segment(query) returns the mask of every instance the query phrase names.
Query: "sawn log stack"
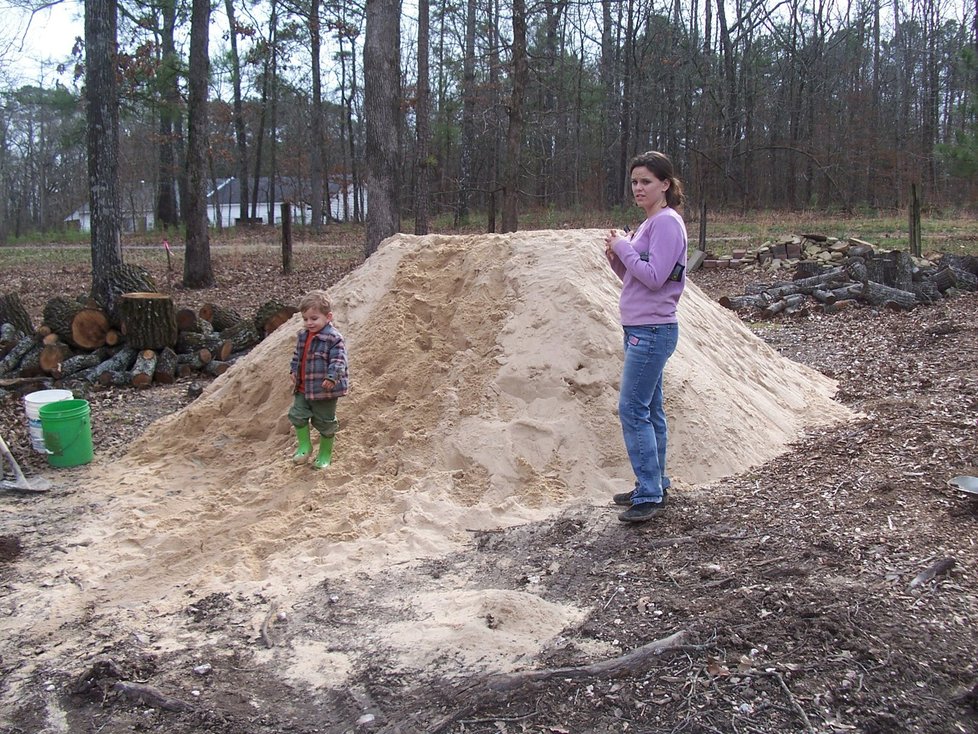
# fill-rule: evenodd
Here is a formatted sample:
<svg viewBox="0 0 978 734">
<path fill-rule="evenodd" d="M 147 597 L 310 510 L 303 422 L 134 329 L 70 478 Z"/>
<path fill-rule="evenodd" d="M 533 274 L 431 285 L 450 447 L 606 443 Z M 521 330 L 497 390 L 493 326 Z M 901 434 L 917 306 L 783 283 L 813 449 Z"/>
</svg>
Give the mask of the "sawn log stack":
<svg viewBox="0 0 978 734">
<path fill-rule="evenodd" d="M 197 372 L 218 376 L 228 369 L 236 355 L 243 354 L 286 321 L 298 310 L 294 307 L 273 300 L 263 304 L 252 319 L 244 318 L 232 309 L 207 302 L 197 310 L 176 307 L 170 295 L 158 292 L 147 271 L 128 265 L 120 274 L 121 279 L 110 291 L 112 304 L 100 304 L 88 297 L 53 297 L 43 308 L 43 323 L 36 328 L 16 293 L 0 294 L 0 380 L 35 379 L 67 388 L 76 383 L 144 387 L 159 383 L 168 384 Z M 123 292 L 123 286 L 135 286 L 136 290 Z"/>
<path fill-rule="evenodd" d="M 789 261 L 794 267 L 793 279 L 766 283 L 754 283 L 748 286 L 743 295 L 724 296 L 718 300 L 722 306 L 752 316 L 768 318 L 778 315 L 802 315 L 812 311 L 829 314 L 858 305 L 907 311 L 921 304 L 929 304 L 963 291 L 978 291 L 978 257 L 945 254 L 931 260 L 915 258 L 905 251 L 896 250 L 879 252 L 870 244 L 860 240 L 832 240 L 822 237 L 819 242 L 804 236 L 797 239 L 804 244 L 798 248 L 799 258 L 780 261 L 780 269 Z M 755 266 L 765 270 L 772 262 L 771 248 L 762 248 L 756 255 Z"/>
</svg>

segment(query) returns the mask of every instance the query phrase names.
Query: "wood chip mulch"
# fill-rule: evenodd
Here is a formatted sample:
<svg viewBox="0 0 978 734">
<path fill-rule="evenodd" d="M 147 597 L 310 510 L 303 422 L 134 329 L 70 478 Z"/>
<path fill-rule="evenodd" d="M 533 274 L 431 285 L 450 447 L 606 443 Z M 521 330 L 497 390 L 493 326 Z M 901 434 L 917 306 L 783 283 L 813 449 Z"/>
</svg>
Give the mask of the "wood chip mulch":
<svg viewBox="0 0 978 734">
<path fill-rule="evenodd" d="M 469 548 L 450 558 L 427 562 L 409 572 L 437 579 L 453 572 L 481 579 L 486 588 L 528 589 L 552 602 L 588 609 L 584 623 L 553 642 L 534 668 L 579 668 L 594 663 L 589 642 L 623 654 L 681 631 L 679 645 L 613 675 L 559 675 L 496 692 L 480 677 L 433 681 L 384 668 L 382 658 L 356 673 L 344 690 L 294 702 L 250 660 L 212 683 L 211 693 L 195 711 L 145 715 L 128 705 L 76 700 L 78 716 L 98 715 L 100 731 L 210 732 L 540 732 L 962 732 L 978 730 L 978 599 L 976 595 L 978 499 L 948 486 L 952 476 L 978 473 L 978 294 L 967 294 L 902 313 L 867 308 L 748 324 L 757 335 L 785 356 L 830 375 L 839 383 L 838 398 L 858 414 L 850 423 L 804 434 L 780 457 L 741 475 L 671 495 L 669 508 L 658 519 L 636 527 L 618 524 L 613 506 L 572 508 L 549 521 L 474 536 Z M 162 390 L 105 390 L 94 401 L 114 437 L 96 436 L 103 452 L 121 451 L 150 421 L 187 403 L 185 384 Z M 0 430 L 31 472 L 41 468 L 28 449 L 20 403 L 8 396 L 0 409 Z M 742 291 L 750 273 L 726 270 L 696 273 L 693 280 L 713 298 Z M 228 306 L 247 309 L 265 298 L 325 285 L 311 268 L 274 295 L 264 282 L 250 305 L 226 290 Z M 24 705 L 17 726 L 42 723 L 43 706 Z M 381 586 L 410 571 L 392 569 L 362 582 Z M 254 709 L 232 703 L 242 689 L 260 703 Z M 160 656 L 155 668 L 189 661 Z M 365 700 L 373 713 L 358 726 Z"/>
</svg>

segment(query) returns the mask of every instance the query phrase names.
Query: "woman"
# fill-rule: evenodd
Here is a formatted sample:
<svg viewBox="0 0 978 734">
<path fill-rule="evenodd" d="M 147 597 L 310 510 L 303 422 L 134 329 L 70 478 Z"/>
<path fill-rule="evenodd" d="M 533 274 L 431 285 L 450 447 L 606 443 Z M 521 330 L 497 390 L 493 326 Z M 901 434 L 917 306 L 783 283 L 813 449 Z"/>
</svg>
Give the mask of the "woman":
<svg viewBox="0 0 978 734">
<path fill-rule="evenodd" d="M 651 150 L 638 156 L 630 162 L 631 190 L 636 204 L 645 211 L 646 219 L 630 238 L 612 229 L 605 239 L 606 256 L 613 270 L 623 282 L 619 305 L 624 337 L 624 359 L 619 398 L 619 413 L 625 445 L 636 480 L 633 491 L 616 494 L 613 502 L 630 508 L 618 515 L 622 522 L 643 522 L 655 516 L 665 505 L 670 481 L 665 470 L 667 430 L 662 393 L 663 369 L 678 343 L 677 305 L 685 285 L 687 235 L 684 223 L 677 209 L 683 202 L 682 186 L 668 156 Z"/>
</svg>

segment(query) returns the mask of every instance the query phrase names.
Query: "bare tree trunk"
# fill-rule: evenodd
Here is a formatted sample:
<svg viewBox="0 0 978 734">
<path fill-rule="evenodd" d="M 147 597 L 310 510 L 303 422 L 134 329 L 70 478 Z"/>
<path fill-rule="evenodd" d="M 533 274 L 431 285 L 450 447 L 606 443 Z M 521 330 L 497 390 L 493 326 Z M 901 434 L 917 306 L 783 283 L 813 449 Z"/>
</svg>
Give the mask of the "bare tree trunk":
<svg viewBox="0 0 978 734">
<path fill-rule="evenodd" d="M 463 60 L 461 136 L 459 156 L 458 194 L 455 221 L 456 225 L 464 222 L 469 214 L 472 183 L 472 160 L 474 155 L 475 137 L 475 44 L 476 4 L 475 0 L 467 0 L 466 12 L 465 48 Z"/>
<path fill-rule="evenodd" d="M 342 199 L 342 213 L 344 220 L 350 221 L 350 201 L 352 197 L 353 210 L 352 215 L 353 221 L 362 221 L 362 208 L 360 178 L 357 151 L 356 131 L 354 125 L 354 103 L 356 95 L 356 36 L 358 31 L 348 23 L 344 17 L 338 39 L 340 50 L 340 81 L 341 103 L 343 117 L 340 126 L 345 132 L 342 157 L 344 168 L 344 172 L 341 195 Z M 346 53 L 344 43 L 347 39 L 350 44 L 350 51 Z M 347 69 L 347 58 L 350 63 L 350 70 Z"/>
<path fill-rule="evenodd" d="M 801 21 L 799 17 L 801 3 L 796 0 L 792 5 L 789 55 L 792 61 L 789 89 L 788 112 L 788 123 L 789 129 L 788 136 L 789 144 L 795 147 L 800 147 L 802 109 L 802 102 L 805 89 L 805 80 L 799 70 L 801 63 L 798 40 Z M 794 155 L 789 155 L 787 163 L 786 184 L 785 191 L 786 201 L 789 208 L 796 208 L 799 204 L 797 193 L 798 173 L 798 157 Z"/>
<path fill-rule="evenodd" d="M 429 56 L 429 0 L 418 0 L 418 59 L 416 144 L 415 231 L 416 236 L 428 234 L 428 222 L 430 206 L 430 127 L 429 123 L 430 109 Z"/>
<path fill-rule="evenodd" d="M 207 102 L 209 71 L 208 40 L 210 13 L 210 0 L 193 0 L 192 10 L 188 86 L 188 142 L 187 159 L 188 185 L 186 248 L 184 268 L 183 285 L 188 288 L 200 288 L 213 285 L 214 281 L 209 248 L 206 197 L 207 141 Z"/>
<path fill-rule="evenodd" d="M 615 156 L 620 134 L 620 113 L 621 99 L 618 92 L 617 67 L 617 46 L 614 39 L 611 6 L 612 0 L 601 0 L 603 25 L 602 26 L 600 71 L 602 92 L 603 97 L 601 115 L 603 123 L 602 158 L 604 165 L 604 179 L 605 207 L 610 209 L 620 204 L 623 184 Z"/>
<path fill-rule="evenodd" d="M 400 104 L 401 98 L 399 61 L 401 0 L 366 0 L 366 35 L 364 55 L 365 104 L 368 207 L 366 221 L 366 238 L 365 253 L 368 257 L 378 248 L 382 240 L 396 233 L 400 226 L 398 198 L 400 162 L 399 158 Z"/>
<path fill-rule="evenodd" d="M 176 53 L 174 38 L 176 19 L 176 0 L 166 0 L 161 5 L 162 21 L 161 42 L 162 56 L 158 75 L 161 83 L 158 185 L 156 208 L 156 222 L 165 228 L 177 225 L 179 220 L 177 207 L 175 174 L 176 170 L 174 126 L 178 108 L 181 103 L 178 83 L 179 79 L 179 59 Z"/>
<path fill-rule="evenodd" d="M 324 185 L 323 156 L 323 110 L 320 61 L 321 45 L 320 0 L 312 0 L 310 10 L 309 26 L 310 30 L 313 109 L 311 130 L 313 139 L 311 168 L 312 224 L 315 230 L 320 230 L 323 222 L 323 189 Z"/>
<path fill-rule="evenodd" d="M 349 222 L 350 216 L 348 179 L 351 168 L 353 130 L 352 119 L 352 106 L 349 102 L 347 91 L 346 51 L 344 46 L 345 36 L 342 30 L 338 35 L 339 50 L 341 107 L 343 111 L 343 119 L 340 125 L 340 132 L 342 156 L 341 156 L 344 174 L 344 189 L 341 202 L 342 219 Z"/>
<path fill-rule="evenodd" d="M 524 0 L 512 0 L 513 19 L 512 62 L 512 90 L 509 114 L 509 129 L 507 139 L 507 150 L 503 175 L 504 195 L 502 210 L 502 232 L 510 232 L 518 230 L 518 208 L 520 161 L 522 144 L 524 101 L 529 74 L 526 44 L 526 13 Z"/>
<path fill-rule="evenodd" d="M 882 0 L 873 0 L 873 64 L 871 114 L 872 129 L 879 131 L 881 127 L 881 82 L 880 65 L 881 61 L 880 14 Z M 870 154 L 867 175 L 868 190 L 866 193 L 871 203 L 876 204 L 879 200 L 879 187 L 877 183 L 877 156 Z"/>
<path fill-rule="evenodd" d="M 926 47 L 923 51 L 925 62 L 922 72 L 924 83 L 922 91 L 921 110 L 922 121 L 921 126 L 921 150 L 926 151 L 933 151 L 938 143 L 940 79 L 941 64 L 938 58 L 937 41 L 942 20 L 936 2 L 926 2 L 924 6 L 925 17 L 924 26 L 926 36 L 925 41 Z M 926 184 L 930 189 L 931 196 L 935 195 L 938 180 L 937 157 L 933 155 L 927 155 Z"/>
<path fill-rule="evenodd" d="M 500 15 L 499 0 L 491 0 L 490 6 L 489 73 L 489 84 L 492 96 L 490 102 L 492 113 L 490 121 L 491 150 L 489 154 L 487 213 L 487 232 L 496 232 L 497 210 L 497 197 L 500 187 L 499 178 L 502 153 L 502 124 L 500 110 L 503 110 L 500 77 L 501 70 L 500 49 L 501 44 L 498 30 Z"/>
<path fill-rule="evenodd" d="M 277 22 L 273 22 L 274 30 L 272 34 L 271 61 L 270 65 L 271 85 L 270 124 L 270 138 L 269 193 L 270 207 L 273 207 L 277 199 L 276 192 L 277 173 L 278 107 L 278 93 L 279 89 L 278 76 L 278 41 Z M 273 1 L 272 17 L 277 20 L 277 4 Z M 270 225 L 274 224 L 274 214 L 270 213 L 269 220 Z"/>
<path fill-rule="evenodd" d="M 109 305 L 110 291 L 108 277 L 110 270 L 122 264 L 118 183 L 119 130 L 118 115 L 118 90 L 116 74 L 117 54 L 117 0 L 85 0 L 86 86 L 88 169 L 90 196 L 92 276 L 92 296 L 99 302 Z"/>
<path fill-rule="evenodd" d="M 354 104 L 357 92 L 356 51 L 355 37 L 351 36 L 351 68 L 350 93 L 347 103 L 347 120 L 350 142 L 351 166 L 350 173 L 353 188 L 354 220 L 358 222 L 363 221 L 364 213 L 363 188 L 361 181 L 357 141 L 353 124 Z"/>
<path fill-rule="evenodd" d="M 974 48 L 977 55 L 978 53 L 978 0 L 974 0 L 974 9 L 976 11 L 972 14 L 973 32 Z"/>
<path fill-rule="evenodd" d="M 448 99 L 448 75 L 446 60 L 446 27 L 449 14 L 447 8 L 448 0 L 439 0 L 439 6 L 437 14 L 439 25 L 436 59 L 437 73 L 437 99 L 438 121 L 437 128 L 442 131 L 437 140 L 438 156 L 443 163 L 439 168 L 439 174 L 438 190 L 443 192 L 449 189 L 450 183 L 449 173 L 450 169 L 447 163 L 451 160 L 452 140 Z"/>
<path fill-rule="evenodd" d="M 622 85 L 622 100 L 620 112 L 618 163 L 617 168 L 618 172 L 617 177 L 621 191 L 619 197 L 624 200 L 624 189 L 630 146 L 630 127 L 632 115 L 632 90 L 635 82 L 632 71 L 632 61 L 635 47 L 634 0 L 626 0 L 627 6 L 626 34 L 623 46 L 623 54 L 620 60 Z"/>
<path fill-rule="evenodd" d="M 237 152 L 237 168 L 239 180 L 239 217 L 242 224 L 246 224 L 248 220 L 249 186 L 248 169 L 247 138 L 245 126 L 241 90 L 241 84 L 240 63 L 237 48 L 237 30 L 234 9 L 233 0 L 225 0 L 225 7 L 230 29 L 229 34 L 231 54 L 231 72 L 233 91 L 234 124 Z"/>
<path fill-rule="evenodd" d="M 678 128 L 677 119 L 679 108 L 676 84 L 678 74 L 671 73 L 666 76 L 665 105 L 665 123 L 664 127 L 665 141 L 660 150 L 679 151 L 679 142 L 676 138 L 675 132 Z M 675 54 L 678 43 L 677 35 L 682 27 L 680 0 L 673 0 L 673 14 L 672 23 L 666 33 L 666 46 L 665 51 L 670 58 Z"/>
<path fill-rule="evenodd" d="M 185 116 L 181 109 L 176 114 L 174 134 L 176 146 L 177 186 L 179 203 L 180 219 L 185 222 L 187 214 L 186 209 L 189 196 L 189 183 L 187 171 L 187 139 L 185 133 Z"/>
<path fill-rule="evenodd" d="M 215 209 L 215 220 L 214 225 L 218 231 L 223 230 L 223 208 L 220 201 L 220 193 L 218 190 L 218 181 L 215 170 L 212 153 L 209 150 L 207 157 L 211 188 L 213 192 L 213 201 Z"/>
<path fill-rule="evenodd" d="M 895 114 L 895 132 L 893 146 L 895 151 L 903 151 L 907 144 L 907 131 L 909 124 L 909 110 L 912 99 L 909 95 L 910 91 L 910 71 L 907 67 L 910 63 L 910 53 L 903 36 L 908 32 L 903 26 L 906 19 L 902 20 L 900 14 L 901 4 L 898 2 L 893 4 L 894 22 L 894 30 L 892 38 L 892 44 L 897 54 L 897 58 L 895 66 L 896 72 L 897 102 L 895 111 L 891 110 L 890 114 Z M 898 155 L 896 161 L 898 177 L 905 175 L 905 156 Z M 900 196 L 898 191 L 897 195 L 898 201 Z"/>
<path fill-rule="evenodd" d="M 250 216 L 253 220 L 257 218 L 257 207 L 258 203 L 266 122 L 269 105 L 269 94 L 273 48 L 276 41 L 277 7 L 273 0 L 270 11 L 269 30 L 269 36 L 266 49 L 264 51 L 259 126 L 255 141 L 254 186 L 252 193 L 251 210 Z M 268 223 L 272 224 L 275 220 L 274 184 L 270 193 L 266 187 Z"/>
<path fill-rule="evenodd" d="M 538 69 L 549 82 L 536 88 L 536 110 L 531 103 L 528 108 L 534 112 L 540 124 L 531 125 L 531 136 L 536 138 L 530 146 L 530 154 L 534 159 L 535 196 L 538 203 L 548 206 L 555 206 L 554 193 L 565 188 L 557 182 L 566 180 L 567 176 L 561 169 L 562 160 L 557 157 L 556 152 L 561 142 L 560 135 L 563 130 L 558 112 L 563 89 L 563 80 L 558 63 L 561 58 L 558 48 L 558 34 L 568 0 L 543 0 L 544 17 L 542 21 L 542 58 L 537 59 Z"/>
<path fill-rule="evenodd" d="M 571 204 L 574 209 L 581 207 L 581 187 L 583 178 L 586 174 L 581 169 L 586 152 L 583 148 L 584 133 L 583 129 L 584 107 L 584 90 L 585 39 L 582 35 L 579 41 L 578 54 L 578 73 L 575 91 L 573 144 L 574 158 L 572 165 L 573 177 L 572 193 L 573 197 Z"/>
<path fill-rule="evenodd" d="M 716 0 L 717 27 L 722 53 L 723 77 L 724 81 L 722 135 L 724 174 L 730 175 L 736 145 L 739 139 L 738 118 L 739 106 L 736 71 L 736 64 L 733 34 L 727 21 L 723 0 Z"/>
</svg>

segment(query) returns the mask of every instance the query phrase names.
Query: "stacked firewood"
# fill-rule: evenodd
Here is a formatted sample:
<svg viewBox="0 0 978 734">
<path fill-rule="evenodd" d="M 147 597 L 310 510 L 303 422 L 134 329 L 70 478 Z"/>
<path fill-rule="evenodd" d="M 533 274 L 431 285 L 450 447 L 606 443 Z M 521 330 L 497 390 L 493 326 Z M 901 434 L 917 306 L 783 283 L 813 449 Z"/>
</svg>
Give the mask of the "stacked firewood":
<svg viewBox="0 0 978 734">
<path fill-rule="evenodd" d="M 921 304 L 928 304 L 964 291 L 978 291 L 978 257 L 946 254 L 930 260 L 915 258 L 905 251 L 878 251 L 870 243 L 854 240 L 832 242 L 831 257 L 812 258 L 796 261 L 792 279 L 768 283 L 755 283 L 748 286 L 743 295 L 721 297 L 718 302 L 726 308 L 763 318 L 785 315 L 803 315 L 811 312 L 834 313 L 853 306 L 862 305 L 907 311 Z"/>
<path fill-rule="evenodd" d="M 36 328 L 16 293 L 0 294 L 0 381 L 38 380 L 66 387 L 89 385 L 148 387 L 154 384 L 168 384 L 196 373 L 218 376 L 228 370 L 235 356 L 244 353 L 292 317 L 297 308 L 274 301 L 266 302 L 252 318 L 245 318 L 232 309 L 209 303 L 196 310 L 176 307 L 170 295 L 158 292 L 148 272 L 135 266 L 123 266 L 110 274 L 109 298 L 103 304 L 85 296 L 52 298 L 43 308 L 43 323 Z"/>
</svg>

